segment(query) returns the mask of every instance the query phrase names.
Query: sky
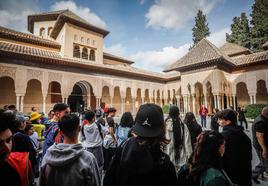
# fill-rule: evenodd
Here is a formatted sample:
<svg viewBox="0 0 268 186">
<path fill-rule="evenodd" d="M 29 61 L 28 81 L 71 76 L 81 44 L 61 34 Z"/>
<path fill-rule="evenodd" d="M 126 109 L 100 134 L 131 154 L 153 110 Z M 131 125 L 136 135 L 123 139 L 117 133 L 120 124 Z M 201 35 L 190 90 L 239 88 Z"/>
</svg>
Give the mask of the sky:
<svg viewBox="0 0 268 186">
<path fill-rule="evenodd" d="M 225 37 L 226 33 L 230 33 L 230 26 L 234 16 L 239 16 L 241 12 L 245 12 L 249 19 L 254 0 L 71 0 L 67 1 L 59 0 L 0 0 L 0 26 L 11 28 L 20 31 L 27 32 L 27 15 L 37 13 L 63 9 L 69 9 L 92 24 L 105 29 L 111 32 L 104 38 L 104 51 L 135 61 L 133 66 L 147 70 L 160 72 L 168 65 L 174 62 L 187 53 L 189 48 L 192 44 L 192 31 L 196 14 L 199 9 L 203 11 L 206 15 L 211 35 L 207 38 L 218 47 L 225 43 Z"/>
</svg>

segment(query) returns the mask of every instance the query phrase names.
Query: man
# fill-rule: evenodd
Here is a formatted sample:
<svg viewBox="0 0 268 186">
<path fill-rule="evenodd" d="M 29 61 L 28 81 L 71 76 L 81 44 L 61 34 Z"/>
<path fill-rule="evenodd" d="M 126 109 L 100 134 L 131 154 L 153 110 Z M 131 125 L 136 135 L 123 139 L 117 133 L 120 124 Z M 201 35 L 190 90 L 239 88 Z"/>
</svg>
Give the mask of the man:
<svg viewBox="0 0 268 186">
<path fill-rule="evenodd" d="M 258 180 L 258 178 L 261 174 L 266 173 L 267 176 L 268 170 L 268 107 L 264 107 L 262 110 L 262 112 L 255 120 L 252 126 L 253 145 L 257 153 L 260 162 L 255 168 L 253 171 L 252 178 L 256 183 L 260 183 Z"/>
<path fill-rule="evenodd" d="M 98 168 L 97 162 L 93 154 L 89 152 L 84 149 L 81 143 L 78 143 L 78 135 L 80 131 L 80 121 L 79 117 L 73 114 L 74 115 L 66 115 L 62 117 L 58 124 L 61 131 L 63 133 L 64 139 L 63 143 L 57 144 L 53 144 L 48 150 L 46 154 L 43 159 L 41 169 L 40 186 L 59 186 L 57 185 L 66 186 L 73 185 L 86 186 L 88 185 L 93 186 L 101 186 L 101 179 Z"/>
<path fill-rule="evenodd" d="M 88 151 L 92 153 L 95 157 L 98 163 L 98 165 L 101 171 L 103 167 L 104 161 L 102 143 L 103 145 L 103 131 L 101 125 L 97 125 L 96 121 L 95 120 L 95 113 L 92 111 L 86 111 L 85 114 L 81 131 L 79 138 L 79 141 L 82 142 L 83 147 Z"/>
<path fill-rule="evenodd" d="M 13 142 L 12 151 L 15 152 L 29 152 L 29 158 L 31 162 L 32 168 L 34 169 L 37 163 L 36 156 L 36 152 L 29 136 L 24 132 L 26 125 L 27 118 L 22 115 L 16 115 L 16 126 L 17 124 L 15 131 L 16 131 L 13 136 Z"/>
<path fill-rule="evenodd" d="M 203 105 L 202 105 L 199 111 L 199 115 L 201 116 L 201 126 L 206 128 L 206 118 L 208 113 L 208 109 Z"/>
<path fill-rule="evenodd" d="M 43 156 L 45 155 L 46 151 L 49 147 L 53 145 L 54 142 L 58 143 L 63 141 L 62 137 L 60 134 L 58 126 L 58 122 L 62 116 L 63 117 L 64 115 L 68 115 L 70 112 L 69 106 L 66 104 L 62 103 L 58 103 L 54 105 L 53 110 L 55 114 L 52 120 L 51 119 L 49 124 L 49 128 L 45 131 L 44 136 L 45 138 L 43 150 Z"/>
<path fill-rule="evenodd" d="M 1 186 L 21 186 L 32 185 L 32 173 L 31 164 L 29 160 L 29 153 L 27 152 L 11 152 L 12 146 L 12 130 L 14 129 L 16 121 L 15 122 L 15 117 L 12 113 L 8 113 L 4 110 L 0 110 L 0 174 Z"/>
<path fill-rule="evenodd" d="M 249 131 L 248 129 L 248 125 L 245 115 L 246 112 L 244 108 L 238 107 L 237 111 L 238 115 L 238 119 L 240 123 L 240 126 L 244 127 L 243 126 L 243 122 L 245 122 L 246 130 Z"/>
<path fill-rule="evenodd" d="M 225 140 L 225 152 L 223 158 L 223 168 L 232 181 L 234 183 L 240 186 L 252 186 L 251 179 L 251 168 L 252 152 L 251 141 L 247 135 L 243 132 L 243 128 L 237 125 L 237 116 L 236 112 L 230 109 L 226 109 L 221 111 L 217 113 L 218 119 L 218 123 L 223 129 L 222 135 L 224 136 Z"/>
<path fill-rule="evenodd" d="M 109 134 L 106 135 L 104 139 L 104 145 L 103 143 L 104 149 L 104 170 L 106 170 L 107 169 L 112 158 L 115 152 L 117 144 L 117 139 L 116 141 L 115 133 L 116 125 L 113 118 L 115 117 L 116 113 L 116 109 L 112 107 L 108 109 L 108 115 L 106 120 L 107 120 Z"/>
</svg>

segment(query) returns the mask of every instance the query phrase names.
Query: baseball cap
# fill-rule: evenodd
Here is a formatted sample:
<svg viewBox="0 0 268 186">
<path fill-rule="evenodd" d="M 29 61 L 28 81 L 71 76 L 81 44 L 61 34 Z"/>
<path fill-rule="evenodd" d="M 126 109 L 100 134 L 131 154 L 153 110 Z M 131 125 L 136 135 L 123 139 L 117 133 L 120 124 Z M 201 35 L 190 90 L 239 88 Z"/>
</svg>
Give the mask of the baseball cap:
<svg viewBox="0 0 268 186">
<path fill-rule="evenodd" d="M 135 125 L 133 127 L 133 132 L 139 136 L 144 137 L 156 137 L 160 135 L 162 126 L 163 126 L 164 122 L 164 118 L 162 109 L 158 105 L 149 103 L 147 104 L 141 105 L 136 115 L 135 121 Z"/>
<path fill-rule="evenodd" d="M 16 115 L 16 120 L 20 123 L 24 122 L 29 121 L 29 117 L 26 117 L 22 115 Z"/>
</svg>

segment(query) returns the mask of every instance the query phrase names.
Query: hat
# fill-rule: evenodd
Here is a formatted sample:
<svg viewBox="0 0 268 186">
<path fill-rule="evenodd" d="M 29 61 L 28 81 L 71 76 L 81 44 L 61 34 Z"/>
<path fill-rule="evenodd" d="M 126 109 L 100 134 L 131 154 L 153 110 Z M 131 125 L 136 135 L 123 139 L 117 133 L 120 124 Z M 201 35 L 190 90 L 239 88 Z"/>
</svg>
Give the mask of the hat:
<svg viewBox="0 0 268 186">
<path fill-rule="evenodd" d="M 20 123 L 25 122 L 29 120 L 29 117 L 26 117 L 22 115 L 16 115 L 16 120 Z"/>
<path fill-rule="evenodd" d="M 36 120 L 37 119 L 41 117 L 42 115 L 37 112 L 32 112 L 30 115 L 30 121 Z"/>
<path fill-rule="evenodd" d="M 161 132 L 161 129 L 164 123 L 164 118 L 162 109 L 158 105 L 148 103 L 150 104 L 147 104 L 141 105 L 136 115 L 135 122 L 135 124 L 133 128 L 133 132 L 139 136 L 144 137 L 154 137 L 158 136 Z"/>
</svg>

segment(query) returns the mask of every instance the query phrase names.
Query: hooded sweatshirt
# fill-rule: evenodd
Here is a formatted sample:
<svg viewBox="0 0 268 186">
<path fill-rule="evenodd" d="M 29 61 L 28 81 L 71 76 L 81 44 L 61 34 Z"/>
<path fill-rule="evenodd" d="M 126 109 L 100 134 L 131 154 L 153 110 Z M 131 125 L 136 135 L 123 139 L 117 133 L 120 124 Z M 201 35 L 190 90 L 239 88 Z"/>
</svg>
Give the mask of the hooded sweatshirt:
<svg viewBox="0 0 268 186">
<path fill-rule="evenodd" d="M 101 186 L 101 179 L 98 167 L 97 162 L 93 154 L 83 149 L 83 146 L 80 144 L 65 144 L 61 143 L 56 145 L 55 144 L 48 149 L 43 159 L 41 167 L 40 186 L 46 185 L 51 186 L 73 186 L 77 185 L 82 186 Z"/>
</svg>

